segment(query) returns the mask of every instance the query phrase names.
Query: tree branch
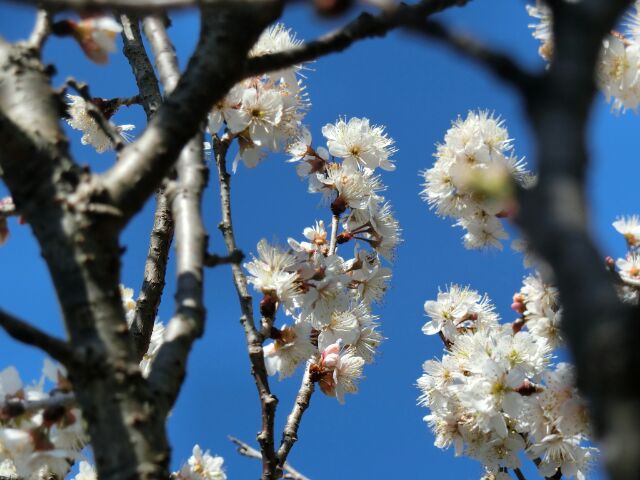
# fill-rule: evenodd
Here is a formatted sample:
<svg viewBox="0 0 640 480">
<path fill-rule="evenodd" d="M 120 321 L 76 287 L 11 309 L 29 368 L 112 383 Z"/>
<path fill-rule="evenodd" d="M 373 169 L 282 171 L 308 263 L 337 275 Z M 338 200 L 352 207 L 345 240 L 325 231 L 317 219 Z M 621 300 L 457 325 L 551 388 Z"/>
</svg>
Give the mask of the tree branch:
<svg viewBox="0 0 640 480">
<path fill-rule="evenodd" d="M 274 438 L 274 425 L 275 413 L 278 401 L 275 395 L 271 394 L 264 358 L 263 345 L 264 338 L 256 328 L 253 311 L 252 298 L 248 293 L 247 280 L 239 262 L 231 265 L 234 283 L 236 288 L 242 314 L 241 323 L 244 328 L 252 371 L 260 399 L 262 414 L 262 428 L 257 437 L 262 453 L 263 470 L 262 475 L 264 480 L 271 480 L 279 477 L 276 472 L 279 463 L 275 453 Z M 222 217 L 222 221 L 219 226 L 223 236 L 229 255 L 238 250 L 233 227 L 231 208 L 231 196 L 230 177 L 226 167 L 226 156 L 229 145 L 228 140 L 220 140 L 216 135 L 213 139 L 213 147 L 218 171 Z"/>
<path fill-rule="evenodd" d="M 11 337 L 23 343 L 39 348 L 64 365 L 68 365 L 72 355 L 72 351 L 69 344 L 63 340 L 54 337 L 18 318 L 1 309 L 0 310 L 0 324 Z"/>
<path fill-rule="evenodd" d="M 280 466 L 285 464 L 289 453 L 298 438 L 297 436 L 302 416 L 309 406 L 311 397 L 315 389 L 315 385 L 311 378 L 310 366 L 316 359 L 312 359 L 307 362 L 303 379 L 292 410 L 288 418 L 284 429 L 280 446 L 277 453 L 278 462 Z"/>
<path fill-rule="evenodd" d="M 395 8 L 377 15 L 363 13 L 357 18 L 340 29 L 325 35 L 313 41 L 304 44 L 299 47 L 282 52 L 250 58 L 245 62 L 244 71 L 245 78 L 270 71 L 273 71 L 316 59 L 322 56 L 343 51 L 356 42 L 365 39 L 385 36 L 388 32 L 401 26 L 412 25 L 428 16 L 453 6 L 461 6 L 466 4 L 468 0 L 424 0 L 412 5 L 400 4 Z"/>
<path fill-rule="evenodd" d="M 239 454 L 251 458 L 262 460 L 262 454 L 257 450 L 246 443 L 233 436 L 228 436 L 229 440 L 237 446 L 237 450 Z M 293 480 L 310 480 L 309 478 L 299 472 L 288 463 L 283 464 L 284 473 L 283 478 Z"/>
<path fill-rule="evenodd" d="M 177 273 L 176 312 L 168 324 L 163 343 L 152 366 L 149 382 L 158 394 L 163 409 L 168 413 L 175 402 L 186 374 L 187 359 L 195 340 L 204 333 L 205 311 L 203 300 L 203 259 L 206 246 L 205 234 L 201 213 L 201 205 L 202 193 L 206 184 L 207 170 L 204 164 L 202 133 L 198 133 L 181 151 L 177 166 L 178 178 L 176 182 L 171 184 L 167 192 L 176 230 Z M 178 82 L 180 75 L 175 51 L 163 25 L 159 25 L 155 35 L 148 37 L 156 60 L 156 65 L 165 91 L 170 93 Z"/>
<path fill-rule="evenodd" d="M 170 247 L 173 237 L 174 225 L 164 186 L 156 192 L 156 207 L 142 284 L 136 304 L 135 316 L 130 329 L 135 344 L 137 357 L 140 361 L 148 349 L 153 327 L 164 290 L 166 271 Z M 138 18 L 121 15 L 120 20 L 123 27 L 122 35 L 124 46 L 123 51 L 131 66 L 148 120 L 150 120 L 162 103 L 162 97 L 155 73 L 144 46 L 140 32 Z"/>
</svg>

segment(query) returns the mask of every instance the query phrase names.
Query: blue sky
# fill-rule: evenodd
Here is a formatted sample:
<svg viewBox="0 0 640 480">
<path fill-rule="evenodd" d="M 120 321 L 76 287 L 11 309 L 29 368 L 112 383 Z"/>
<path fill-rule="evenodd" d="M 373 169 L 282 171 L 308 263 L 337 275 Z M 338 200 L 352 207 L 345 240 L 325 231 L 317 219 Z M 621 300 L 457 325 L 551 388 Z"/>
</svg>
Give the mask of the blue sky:
<svg viewBox="0 0 640 480">
<path fill-rule="evenodd" d="M 535 165 L 533 145 L 520 103 L 513 92 L 480 69 L 435 43 L 408 34 L 393 33 L 382 39 L 362 41 L 346 52 L 317 60 L 307 73 L 307 87 L 313 105 L 305 120 L 319 145 L 321 126 L 342 116 L 366 117 L 387 127 L 388 134 L 397 141 L 396 171 L 382 176 L 404 232 L 393 268 L 394 280 L 382 306 L 378 308 L 386 338 L 375 364 L 367 366 L 359 394 L 347 398 L 346 406 L 320 394 L 314 395 L 290 459 L 294 466 L 313 479 L 328 478 L 374 479 L 443 477 L 473 480 L 481 475 L 480 464 L 437 450 L 422 418 L 428 411 L 416 406 L 416 383 L 423 361 L 443 354 L 438 338 L 423 336 L 420 329 L 425 320 L 422 304 L 450 282 L 465 284 L 490 295 L 505 320 L 511 320 L 510 300 L 525 274 L 520 257 L 510 250 L 482 252 L 464 250 L 460 231 L 434 215 L 419 197 L 420 171 L 431 166 L 434 149 L 455 117 L 477 108 L 494 111 L 505 119 L 518 155 Z M 224 457 L 230 479 L 259 477 L 259 462 L 238 456 L 226 437 L 229 433 L 253 444 L 259 425 L 259 405 L 249 367 L 236 299 L 228 267 L 207 271 L 205 298 L 209 314 L 205 336 L 194 347 L 184 388 L 169 422 L 174 468 L 188 457 L 194 442 Z M 330 215 L 280 155 L 273 155 L 252 171 L 240 167 L 233 179 L 236 232 L 240 248 L 249 254 L 261 238 L 283 242 L 289 237 L 301 238 L 302 228 Z M 637 118 L 632 112 L 616 117 L 599 97 L 590 128 L 590 147 L 594 156 L 589 182 L 594 234 L 605 254 L 622 255 L 624 246 L 610 225 L 617 215 L 637 212 L 638 151 Z M 60 314 L 48 274 L 29 229 L 10 219 L 11 239 L 0 251 L 0 306 L 54 333 L 63 335 Z M 469 33 L 514 55 L 530 69 L 544 68 L 537 54 L 537 44 L 531 37 L 523 1 L 485 0 L 440 15 L 452 27 Z M 56 86 L 70 75 L 91 85 L 93 95 L 106 97 L 135 95 L 135 84 L 125 58 L 115 54 L 108 66 L 95 66 L 85 59 L 76 45 L 68 39 L 52 39 L 45 50 L 45 60 L 57 65 Z M 139 290 L 154 206 L 150 203 L 125 231 L 122 282 Z M 43 356 L 38 351 L 17 344 L 0 332 L 0 369 L 15 364 L 27 382 L 39 376 Z M 318 20 L 309 8 L 298 4 L 287 9 L 282 20 L 303 39 L 311 39 L 345 22 Z M 0 5 L 0 35 L 12 41 L 27 36 L 34 16 L 30 9 Z M 183 67 L 197 37 L 198 24 L 194 13 L 176 14 L 171 32 Z M 205 219 L 214 252 L 224 252 L 216 226 L 219 218 L 214 180 L 205 194 Z M 271 384 L 280 401 L 277 425 L 280 431 L 299 385 L 300 371 L 294 378 Z M 80 143 L 78 133 L 70 130 L 75 158 L 100 172 L 114 162 L 111 154 L 99 155 Z M 173 250 L 165 298 L 159 316 L 165 323 L 173 313 Z M 144 125 L 142 108 L 132 107 L 117 114 L 116 122 Z M 7 193 L 0 184 L 0 197 Z"/>
</svg>

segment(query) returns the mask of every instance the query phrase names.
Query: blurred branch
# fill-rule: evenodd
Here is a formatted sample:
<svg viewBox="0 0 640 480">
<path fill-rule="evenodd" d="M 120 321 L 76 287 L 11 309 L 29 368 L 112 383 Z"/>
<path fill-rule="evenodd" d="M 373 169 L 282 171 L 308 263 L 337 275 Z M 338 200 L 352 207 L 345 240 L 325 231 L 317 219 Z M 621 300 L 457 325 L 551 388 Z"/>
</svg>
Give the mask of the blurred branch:
<svg viewBox="0 0 640 480">
<path fill-rule="evenodd" d="M 63 393 L 57 392 L 48 397 L 43 399 L 33 400 L 14 398 L 9 399 L 0 404 L 0 417 L 11 418 L 19 416 L 25 413 L 34 412 L 47 409 L 61 407 L 68 408 L 76 404 L 76 399 L 74 393 Z"/>
<path fill-rule="evenodd" d="M 72 351 L 70 345 L 66 342 L 56 338 L 5 311 L 0 309 L 0 326 L 13 338 L 23 343 L 39 348 L 61 363 L 67 366 L 72 357 Z"/>
<path fill-rule="evenodd" d="M 500 78 L 526 93 L 535 81 L 536 77 L 522 69 L 509 55 L 494 50 L 484 45 L 477 40 L 463 35 L 454 33 L 438 22 L 425 19 L 417 19 L 412 22 L 407 22 L 404 26 L 411 30 L 445 43 L 456 52 L 482 64 Z"/>
<path fill-rule="evenodd" d="M 39 9 L 36 15 L 36 18 L 34 26 L 28 42 L 29 47 L 35 50 L 40 54 L 45 42 L 51 31 L 51 27 L 52 19 L 50 14 L 47 10 Z"/>
<path fill-rule="evenodd" d="M 220 256 L 216 254 L 209 253 L 205 254 L 204 262 L 205 266 L 210 267 L 215 267 L 219 265 L 228 264 L 240 264 L 244 258 L 244 254 L 241 250 L 236 250 L 225 256 Z"/>
<path fill-rule="evenodd" d="M 239 454 L 251 458 L 262 460 L 262 456 L 260 452 L 244 442 L 233 436 L 228 436 L 229 440 L 237 446 L 237 450 Z M 293 480 L 311 480 L 299 472 L 288 463 L 283 464 L 284 473 L 282 478 Z"/>
<path fill-rule="evenodd" d="M 322 56 L 343 51 L 358 41 L 369 38 L 382 37 L 392 30 L 402 26 L 412 25 L 428 16 L 454 6 L 464 6 L 469 0 L 422 0 L 416 4 L 409 5 L 402 3 L 395 8 L 376 15 L 368 13 L 363 13 L 344 27 L 298 47 L 286 51 L 249 58 L 245 63 L 244 72 L 245 76 L 252 76 L 266 72 L 273 71 L 316 59 Z"/>
</svg>

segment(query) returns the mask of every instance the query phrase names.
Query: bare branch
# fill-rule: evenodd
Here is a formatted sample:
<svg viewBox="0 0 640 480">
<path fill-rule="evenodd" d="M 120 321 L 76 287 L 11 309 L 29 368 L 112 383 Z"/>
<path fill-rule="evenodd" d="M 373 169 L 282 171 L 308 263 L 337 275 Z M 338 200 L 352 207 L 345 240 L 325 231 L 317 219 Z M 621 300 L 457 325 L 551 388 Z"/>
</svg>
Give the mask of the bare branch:
<svg viewBox="0 0 640 480">
<path fill-rule="evenodd" d="M 278 401 L 275 395 L 271 394 L 264 358 L 263 345 L 264 338 L 256 328 L 253 311 L 252 298 L 249 294 L 245 275 L 239 263 L 232 263 L 231 267 L 241 309 L 241 323 L 245 331 L 246 340 L 254 378 L 260 399 L 262 412 L 262 428 L 257 437 L 262 452 L 261 456 L 263 464 L 263 479 L 268 480 L 278 478 L 276 471 L 279 463 L 275 453 L 274 438 L 274 425 L 275 413 Z M 229 255 L 238 250 L 233 227 L 231 208 L 231 196 L 230 177 L 226 167 L 226 156 L 229 145 L 228 141 L 222 140 L 215 136 L 213 146 L 218 171 L 222 217 L 222 221 L 219 226 L 223 236 Z"/>
<path fill-rule="evenodd" d="M 237 450 L 239 454 L 251 458 L 262 460 L 262 455 L 259 451 L 237 438 L 232 436 L 228 436 L 229 440 L 237 446 Z M 310 480 L 309 478 L 299 472 L 288 463 L 283 464 L 284 473 L 283 478 L 293 480 Z"/>
<path fill-rule="evenodd" d="M 51 31 L 51 25 L 52 19 L 50 13 L 45 10 L 38 10 L 34 27 L 29 39 L 28 42 L 29 47 L 40 53 L 43 47 L 45 42 Z"/>
<path fill-rule="evenodd" d="M 306 363 L 305 372 L 292 410 L 288 418 L 284 429 L 280 447 L 279 448 L 277 454 L 279 465 L 285 465 L 289 453 L 298 438 L 297 435 L 301 420 L 304 413 L 309 406 L 311 397 L 315 388 L 315 384 L 311 379 L 310 365 L 316 360 L 313 358 Z"/>
<path fill-rule="evenodd" d="M 356 42 L 368 38 L 383 37 L 390 31 L 402 26 L 412 25 L 428 16 L 453 6 L 461 6 L 466 4 L 468 0 L 422 0 L 418 3 L 412 5 L 400 4 L 395 8 L 377 15 L 363 13 L 357 18 L 340 29 L 323 36 L 314 41 L 306 43 L 297 48 L 277 53 L 264 55 L 247 59 L 244 70 L 245 76 L 251 76 L 270 71 L 277 70 L 316 59 L 322 56 L 343 51 Z"/>
<path fill-rule="evenodd" d="M 54 337 L 3 310 L 0 309 L 0 324 L 9 335 L 20 342 L 39 348 L 64 365 L 68 365 L 72 355 L 72 351 L 69 344 L 63 340 Z"/>
</svg>

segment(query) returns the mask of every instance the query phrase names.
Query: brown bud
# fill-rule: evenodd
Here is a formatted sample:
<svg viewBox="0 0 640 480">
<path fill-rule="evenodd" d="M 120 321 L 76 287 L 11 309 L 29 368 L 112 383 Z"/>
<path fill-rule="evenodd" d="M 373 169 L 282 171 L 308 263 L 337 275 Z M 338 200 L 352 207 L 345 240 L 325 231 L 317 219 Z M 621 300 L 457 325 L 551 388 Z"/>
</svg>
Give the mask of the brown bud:
<svg viewBox="0 0 640 480">
<path fill-rule="evenodd" d="M 521 331 L 525 324 L 526 323 L 524 318 L 522 317 L 515 320 L 512 324 L 512 329 L 514 334 L 519 332 L 520 331 Z"/>
<path fill-rule="evenodd" d="M 345 212 L 347 207 L 348 206 L 346 201 L 340 196 L 339 196 L 332 202 L 330 207 L 333 215 L 338 216 Z"/>
<path fill-rule="evenodd" d="M 66 412 L 66 407 L 62 405 L 53 405 L 46 408 L 43 412 L 43 424 L 49 426 L 61 420 L 64 416 Z"/>
<path fill-rule="evenodd" d="M 69 36 L 73 34 L 75 30 L 76 25 L 74 21 L 68 20 L 62 20 L 52 24 L 51 29 L 53 35 L 58 36 Z"/>
<path fill-rule="evenodd" d="M 527 380 L 525 380 L 522 385 L 515 389 L 515 392 L 523 396 L 530 396 L 536 393 L 540 393 L 541 389 L 536 385 L 532 383 Z"/>
<path fill-rule="evenodd" d="M 338 244 L 342 244 L 346 243 L 352 239 L 354 235 L 350 232 L 343 232 L 338 235 L 336 239 L 336 243 Z"/>
<path fill-rule="evenodd" d="M 269 294 L 265 294 L 260 303 L 260 312 L 262 316 L 268 318 L 272 318 L 275 314 L 277 301 L 274 297 Z"/>
</svg>

